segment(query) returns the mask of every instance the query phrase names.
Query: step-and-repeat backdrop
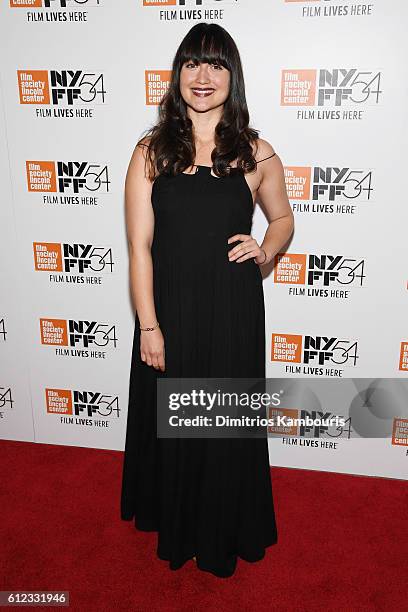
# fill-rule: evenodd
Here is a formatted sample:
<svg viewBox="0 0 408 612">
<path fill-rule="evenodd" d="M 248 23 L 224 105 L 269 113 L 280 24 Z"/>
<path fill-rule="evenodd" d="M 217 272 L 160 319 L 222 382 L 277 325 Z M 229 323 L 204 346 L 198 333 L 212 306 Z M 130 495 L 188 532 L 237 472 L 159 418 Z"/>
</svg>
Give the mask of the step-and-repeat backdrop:
<svg viewBox="0 0 408 612">
<path fill-rule="evenodd" d="M 124 445 L 134 318 L 130 299 L 124 209 L 124 178 L 134 145 L 145 129 L 156 121 L 158 103 L 168 85 L 172 58 L 183 36 L 196 22 L 215 22 L 226 28 L 236 40 L 243 62 L 251 124 L 272 144 L 282 160 L 296 225 L 295 234 L 264 279 L 267 333 L 267 376 L 317 378 L 365 378 L 367 387 L 379 378 L 406 379 L 408 370 L 407 284 L 408 280 L 407 199 L 399 184 L 405 177 L 407 130 L 407 2 L 401 0 L 200 0 L 11 0 L 2 2 L 1 112 L 0 129 L 1 183 L 0 436 L 5 439 L 122 450 Z M 352 437 L 353 416 L 344 429 L 292 428 L 270 439 L 270 464 L 349 473 L 408 478 L 408 421 L 406 402 L 397 414 L 378 397 L 371 405 L 361 399 L 360 406 L 372 423 L 379 419 L 388 435 Z M 261 241 L 268 222 L 259 206 L 254 213 L 253 235 Z M 364 383 L 356 387 L 355 406 Z"/>
</svg>

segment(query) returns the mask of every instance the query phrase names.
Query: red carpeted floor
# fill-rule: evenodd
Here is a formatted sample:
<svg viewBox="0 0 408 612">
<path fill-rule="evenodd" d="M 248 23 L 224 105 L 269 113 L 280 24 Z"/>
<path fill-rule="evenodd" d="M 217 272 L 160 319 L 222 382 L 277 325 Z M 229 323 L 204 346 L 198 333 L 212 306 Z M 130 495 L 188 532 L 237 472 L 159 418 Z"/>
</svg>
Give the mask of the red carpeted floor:
<svg viewBox="0 0 408 612">
<path fill-rule="evenodd" d="M 155 557 L 156 534 L 136 532 L 132 523 L 120 520 L 119 506 L 122 452 L 7 441 L 0 441 L 1 488 L 0 497 L 1 509 L 0 590 L 69 590 L 71 610 L 98 611 L 110 610 L 137 611 L 280 611 L 404 611 L 408 608 L 406 590 L 408 574 L 408 482 L 396 480 L 273 467 L 273 487 L 280 543 L 269 548 L 264 559 L 252 565 L 239 559 L 236 574 L 230 579 L 220 579 L 198 570 L 192 561 L 176 572 L 169 570 L 166 563 Z"/>
</svg>

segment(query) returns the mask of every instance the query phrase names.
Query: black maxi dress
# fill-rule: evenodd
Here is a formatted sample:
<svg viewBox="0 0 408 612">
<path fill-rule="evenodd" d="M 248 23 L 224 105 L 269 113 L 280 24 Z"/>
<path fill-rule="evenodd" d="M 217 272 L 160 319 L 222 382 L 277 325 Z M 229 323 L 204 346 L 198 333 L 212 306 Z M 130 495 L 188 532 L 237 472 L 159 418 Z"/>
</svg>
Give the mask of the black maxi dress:
<svg viewBox="0 0 408 612">
<path fill-rule="evenodd" d="M 137 530 L 158 531 L 157 554 L 160 559 L 168 561 L 170 569 L 177 570 L 195 555 L 198 568 L 220 577 L 229 577 L 234 573 L 238 557 L 251 562 L 263 559 L 267 546 L 278 542 L 267 443 L 267 438 L 158 438 L 156 430 L 156 380 L 158 376 L 179 377 L 265 377 L 265 320 L 262 278 L 259 267 L 252 258 L 240 263 L 228 260 L 228 253 L 239 241 L 228 244 L 227 239 L 237 233 L 251 234 L 253 210 L 253 198 L 244 174 L 239 169 L 232 169 L 227 177 L 217 177 L 209 166 L 195 166 L 195 174 L 182 173 L 174 177 L 159 175 L 152 184 L 152 204 L 156 221 L 152 246 L 154 299 L 157 317 L 163 334 L 165 347 L 165 372 L 158 370 L 142 361 L 140 355 L 140 324 L 136 313 L 129 387 L 129 398 L 121 496 L 121 520 L 133 520 Z"/>
</svg>

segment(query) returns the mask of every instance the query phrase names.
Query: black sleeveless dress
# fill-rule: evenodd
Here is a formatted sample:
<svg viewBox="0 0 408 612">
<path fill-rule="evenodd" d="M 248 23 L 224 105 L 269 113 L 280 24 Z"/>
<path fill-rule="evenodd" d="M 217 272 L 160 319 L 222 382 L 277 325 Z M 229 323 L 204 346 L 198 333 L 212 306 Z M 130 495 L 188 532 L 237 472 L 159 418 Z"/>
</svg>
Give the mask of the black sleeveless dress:
<svg viewBox="0 0 408 612">
<path fill-rule="evenodd" d="M 157 554 L 160 559 L 168 561 L 170 569 L 177 569 L 195 555 L 198 568 L 220 577 L 228 577 L 234 573 L 238 557 L 251 562 L 263 559 L 266 547 L 277 542 L 277 536 L 267 442 L 267 438 L 206 438 L 172 439 L 156 438 L 156 380 L 158 376 L 181 377 L 265 377 L 265 325 L 262 277 L 259 267 L 252 258 L 240 263 L 228 260 L 228 253 L 239 241 L 228 244 L 227 239 L 237 233 L 251 234 L 253 203 L 251 191 L 243 173 L 233 168 L 227 177 L 217 177 L 208 166 L 196 166 L 196 174 L 180 174 L 174 177 L 159 175 L 152 185 L 152 203 L 155 219 L 152 253 L 155 309 L 165 342 L 165 371 L 161 372 L 141 361 L 139 320 L 136 313 L 129 387 L 129 399 L 121 497 L 121 519 L 133 521 L 139 530 L 158 532 Z"/>
</svg>

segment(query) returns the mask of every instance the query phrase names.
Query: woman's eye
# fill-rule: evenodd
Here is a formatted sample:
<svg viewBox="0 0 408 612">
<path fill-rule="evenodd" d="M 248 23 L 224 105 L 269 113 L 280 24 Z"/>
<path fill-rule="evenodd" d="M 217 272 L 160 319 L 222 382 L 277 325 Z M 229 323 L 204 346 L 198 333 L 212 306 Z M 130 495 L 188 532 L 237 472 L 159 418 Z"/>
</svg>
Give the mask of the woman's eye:
<svg viewBox="0 0 408 612">
<path fill-rule="evenodd" d="M 187 62 L 185 65 L 186 68 L 193 68 L 198 67 L 196 66 L 198 65 L 193 62 Z M 222 70 L 223 68 L 222 64 L 212 63 L 211 66 L 217 70 Z"/>
</svg>

